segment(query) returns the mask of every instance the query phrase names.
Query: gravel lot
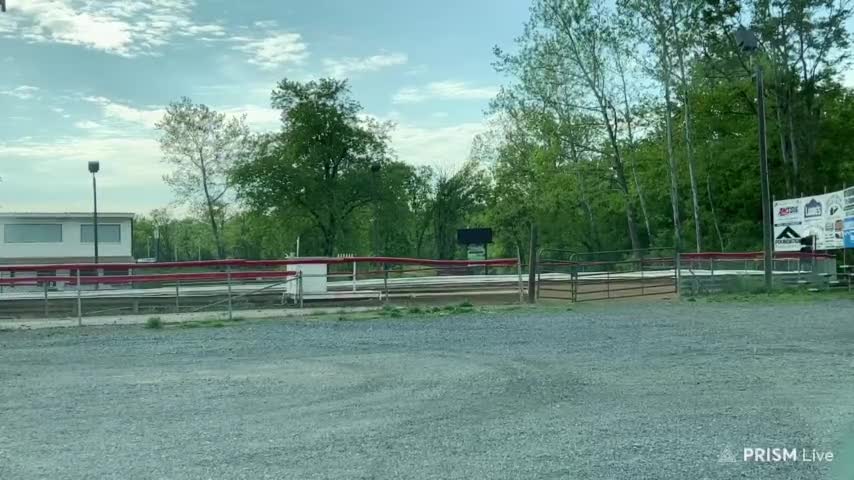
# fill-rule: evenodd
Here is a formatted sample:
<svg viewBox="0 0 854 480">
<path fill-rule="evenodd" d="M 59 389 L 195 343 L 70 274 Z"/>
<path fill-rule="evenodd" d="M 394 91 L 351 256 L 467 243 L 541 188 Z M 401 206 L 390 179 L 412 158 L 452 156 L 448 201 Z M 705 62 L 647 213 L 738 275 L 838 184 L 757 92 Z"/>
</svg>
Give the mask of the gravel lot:
<svg viewBox="0 0 854 480">
<path fill-rule="evenodd" d="M 171 479 L 362 479 L 385 478 L 426 479 L 722 479 L 738 478 L 771 479 L 854 478 L 854 301 L 835 300 L 809 304 L 652 302 L 582 305 L 570 311 L 554 308 L 459 315 L 340 321 L 335 319 L 241 322 L 221 328 L 147 330 L 140 327 L 106 327 L 0 332 L 0 479 L 164 478 Z M 752 463 L 742 461 L 743 447 L 781 447 L 833 452 L 833 462 Z M 718 461 L 726 448 L 734 454 L 735 463 Z"/>
</svg>

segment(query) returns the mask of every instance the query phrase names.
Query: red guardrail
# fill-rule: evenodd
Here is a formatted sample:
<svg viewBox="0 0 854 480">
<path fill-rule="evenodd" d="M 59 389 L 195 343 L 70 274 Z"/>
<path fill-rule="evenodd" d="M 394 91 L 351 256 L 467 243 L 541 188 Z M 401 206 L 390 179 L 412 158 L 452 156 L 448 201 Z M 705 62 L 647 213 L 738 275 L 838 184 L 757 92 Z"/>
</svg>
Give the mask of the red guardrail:
<svg viewBox="0 0 854 480">
<path fill-rule="evenodd" d="M 327 264 L 380 263 L 406 265 L 437 266 L 515 266 L 518 259 L 510 258 L 474 261 L 464 260 L 443 260 L 421 259 L 401 257 L 343 257 L 339 258 L 323 257 L 305 257 L 276 260 L 245 260 L 239 259 L 227 260 L 147 263 L 103 263 L 97 264 L 89 263 L 43 264 L 17 265 L 0 265 L 0 271 L 12 272 L 19 271 L 79 270 L 93 270 L 97 269 L 114 270 L 164 269 L 170 268 L 229 267 L 269 267 L 305 264 Z"/>
<path fill-rule="evenodd" d="M 761 251 L 756 252 L 747 252 L 729 253 L 713 252 L 691 253 L 684 253 L 680 255 L 683 260 L 763 260 L 765 254 Z M 789 259 L 810 259 L 817 258 L 830 259 L 835 258 L 833 254 L 819 253 L 795 252 L 775 252 L 773 256 L 776 260 Z"/>
<path fill-rule="evenodd" d="M 234 280 L 258 280 L 284 278 L 298 275 L 296 271 L 242 271 L 238 272 L 209 272 L 141 275 L 117 275 L 95 276 L 80 276 L 80 284 L 119 284 L 190 281 L 224 281 L 230 278 Z M 13 285 L 38 285 L 48 282 L 66 282 L 71 285 L 77 285 L 77 276 L 40 276 L 34 277 L 5 278 L 0 281 L 0 285 L 8 286 Z"/>
</svg>

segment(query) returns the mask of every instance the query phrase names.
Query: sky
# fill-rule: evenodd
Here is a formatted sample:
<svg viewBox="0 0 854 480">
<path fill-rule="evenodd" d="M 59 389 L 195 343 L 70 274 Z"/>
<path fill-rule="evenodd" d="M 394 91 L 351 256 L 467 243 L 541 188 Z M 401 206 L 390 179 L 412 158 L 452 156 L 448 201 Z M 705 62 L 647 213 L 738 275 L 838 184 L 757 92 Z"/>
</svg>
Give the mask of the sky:
<svg viewBox="0 0 854 480">
<path fill-rule="evenodd" d="M 98 210 L 142 213 L 172 204 L 174 197 L 161 178 L 168 168 L 162 163 L 155 124 L 162 116 L 165 105 L 184 96 L 228 114 L 243 114 L 256 132 L 278 129 L 279 113 L 269 107 L 270 92 L 280 79 L 308 80 L 328 76 L 350 79 L 353 96 L 362 103 L 366 114 L 396 122 L 391 143 L 400 161 L 452 171 L 468 158 L 472 137 L 486 129 L 484 112 L 503 79 L 492 69 L 492 46 L 510 47 L 528 16 L 528 0 L 432 0 L 428 2 L 388 0 L 6 0 L 8 11 L 0 16 L 0 211 L 54 212 L 91 210 L 91 178 L 86 169 L 88 160 L 99 160 Z"/>
</svg>

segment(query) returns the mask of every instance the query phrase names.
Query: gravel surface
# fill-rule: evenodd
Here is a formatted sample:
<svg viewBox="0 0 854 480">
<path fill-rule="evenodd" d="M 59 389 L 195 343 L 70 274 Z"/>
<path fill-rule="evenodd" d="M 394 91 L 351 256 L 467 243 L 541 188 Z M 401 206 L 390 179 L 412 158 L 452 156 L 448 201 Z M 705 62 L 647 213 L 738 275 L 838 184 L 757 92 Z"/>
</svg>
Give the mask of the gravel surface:
<svg viewBox="0 0 854 480">
<path fill-rule="evenodd" d="M 652 302 L 582 305 L 570 311 L 556 308 L 453 315 L 342 321 L 323 319 L 234 323 L 222 328 L 148 330 L 137 326 L 0 332 L 0 479 L 162 478 L 167 479 L 537 479 L 773 479 L 854 478 L 854 301 L 837 300 L 817 303 L 783 304 Z M 742 461 L 744 447 L 799 448 L 798 461 L 781 463 Z M 800 451 L 834 452 L 833 462 L 803 462 Z M 735 462 L 720 462 L 723 452 L 732 452 Z"/>
</svg>

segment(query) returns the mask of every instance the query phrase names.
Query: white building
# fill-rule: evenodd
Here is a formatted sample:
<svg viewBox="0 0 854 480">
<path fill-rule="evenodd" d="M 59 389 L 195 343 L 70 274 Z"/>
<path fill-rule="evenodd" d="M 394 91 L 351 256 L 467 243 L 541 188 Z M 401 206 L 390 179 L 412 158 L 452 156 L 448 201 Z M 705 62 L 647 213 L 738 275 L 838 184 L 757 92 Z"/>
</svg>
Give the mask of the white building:
<svg viewBox="0 0 854 480">
<path fill-rule="evenodd" d="M 91 263 L 94 259 L 94 236 L 92 213 L 0 213 L 0 265 L 18 264 Z M 109 263 L 132 262 L 133 213 L 112 213 L 98 213 L 98 242 L 100 263 Z"/>
</svg>

